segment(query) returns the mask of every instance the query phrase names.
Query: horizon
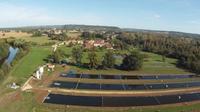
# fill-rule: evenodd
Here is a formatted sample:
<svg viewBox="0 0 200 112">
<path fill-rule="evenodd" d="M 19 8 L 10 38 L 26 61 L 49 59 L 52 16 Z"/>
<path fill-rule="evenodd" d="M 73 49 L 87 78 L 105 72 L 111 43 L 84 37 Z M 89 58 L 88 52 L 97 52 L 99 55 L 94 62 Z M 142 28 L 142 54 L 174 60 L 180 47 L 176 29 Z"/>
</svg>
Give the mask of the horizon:
<svg viewBox="0 0 200 112">
<path fill-rule="evenodd" d="M 70 0 L 66 1 L 62 0 L 58 2 L 51 0 L 36 1 L 32 0 L 4 0 L 0 2 L 1 15 L 0 22 L 0 28 L 8 28 L 17 27 L 32 26 L 59 25 L 86 25 L 109 26 L 113 26 L 121 28 L 128 28 L 148 30 L 163 31 L 167 31 L 182 32 L 189 33 L 200 34 L 200 20 L 196 19 L 200 17 L 200 11 L 198 8 L 198 4 L 200 4 L 200 1 L 194 0 L 174 0 L 173 2 L 169 2 L 169 0 L 157 0 L 151 1 L 139 0 L 133 1 L 125 0 L 127 1 L 112 0 L 108 1 L 104 0 L 100 1 L 94 0 L 88 0 L 84 3 L 82 3 L 82 0 Z"/>
<path fill-rule="evenodd" d="M 165 30 L 161 30 L 157 29 L 159 30 L 150 29 L 146 29 L 132 28 L 125 27 L 123 28 L 123 27 L 107 25 L 108 26 L 104 25 L 94 25 L 80 24 L 57 24 L 53 25 L 37 25 L 33 26 L 35 25 L 31 26 L 25 26 L 27 25 L 23 26 L 11 27 L 0 27 L 0 29 L 12 29 L 13 27 L 13 29 L 17 28 L 30 27 L 43 27 L 48 26 L 46 27 L 51 26 L 60 26 L 69 25 L 80 26 L 78 25 L 83 26 L 92 26 L 107 27 L 116 27 L 121 29 L 131 29 L 135 30 L 133 29 L 138 30 L 150 31 L 161 32 L 173 32 L 182 33 L 193 34 L 200 35 L 200 33 L 196 33 L 188 32 L 179 31 Z"/>
</svg>

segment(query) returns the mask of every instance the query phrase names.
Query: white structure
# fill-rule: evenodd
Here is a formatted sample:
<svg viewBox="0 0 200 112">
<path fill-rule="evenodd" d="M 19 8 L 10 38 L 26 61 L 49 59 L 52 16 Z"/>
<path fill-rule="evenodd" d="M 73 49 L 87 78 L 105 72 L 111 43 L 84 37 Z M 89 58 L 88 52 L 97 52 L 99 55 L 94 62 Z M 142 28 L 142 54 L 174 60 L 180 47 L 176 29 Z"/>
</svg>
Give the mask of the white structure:
<svg viewBox="0 0 200 112">
<path fill-rule="evenodd" d="M 56 44 L 52 46 L 53 50 L 54 53 L 57 49 L 58 45 Z"/>
<path fill-rule="evenodd" d="M 36 78 L 40 80 L 44 72 L 44 66 L 43 66 L 39 67 L 39 68 L 36 72 Z"/>
<path fill-rule="evenodd" d="M 36 73 L 36 77 L 37 79 L 41 79 L 41 76 L 39 70 L 37 70 Z"/>
<path fill-rule="evenodd" d="M 41 74 L 45 73 L 44 72 L 44 67 L 43 66 L 39 68 L 40 75 Z"/>
<path fill-rule="evenodd" d="M 16 83 L 13 82 L 10 86 L 10 88 L 15 89 L 19 88 L 18 84 L 17 86 Z"/>
</svg>

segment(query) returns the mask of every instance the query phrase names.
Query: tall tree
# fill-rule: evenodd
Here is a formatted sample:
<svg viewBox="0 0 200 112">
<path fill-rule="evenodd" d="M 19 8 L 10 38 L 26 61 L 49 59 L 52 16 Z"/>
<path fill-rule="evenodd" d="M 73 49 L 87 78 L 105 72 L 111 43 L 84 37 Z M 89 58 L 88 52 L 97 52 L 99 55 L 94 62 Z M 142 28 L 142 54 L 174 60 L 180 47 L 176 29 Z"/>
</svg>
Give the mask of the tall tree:
<svg viewBox="0 0 200 112">
<path fill-rule="evenodd" d="M 55 63 L 60 63 L 64 55 L 64 52 L 61 50 L 60 49 L 56 50 L 53 54 L 52 57 Z"/>
<path fill-rule="evenodd" d="M 102 64 L 104 68 L 113 68 L 115 63 L 115 58 L 113 53 L 110 49 L 107 53 L 106 52 L 103 58 Z"/>
<path fill-rule="evenodd" d="M 97 54 L 96 53 L 94 49 L 92 49 L 88 54 L 89 64 L 89 68 L 92 69 L 93 69 L 97 68 L 98 64 Z"/>
<path fill-rule="evenodd" d="M 72 56 L 75 61 L 75 62 L 77 65 L 81 65 L 82 63 L 83 50 L 82 47 L 78 46 L 77 46 L 73 48 L 72 51 Z"/>
<path fill-rule="evenodd" d="M 132 51 L 131 54 L 127 55 L 123 60 L 123 61 L 122 65 L 121 65 L 124 70 L 137 70 L 141 68 L 143 64 L 143 57 L 140 53 L 139 51 Z"/>
</svg>

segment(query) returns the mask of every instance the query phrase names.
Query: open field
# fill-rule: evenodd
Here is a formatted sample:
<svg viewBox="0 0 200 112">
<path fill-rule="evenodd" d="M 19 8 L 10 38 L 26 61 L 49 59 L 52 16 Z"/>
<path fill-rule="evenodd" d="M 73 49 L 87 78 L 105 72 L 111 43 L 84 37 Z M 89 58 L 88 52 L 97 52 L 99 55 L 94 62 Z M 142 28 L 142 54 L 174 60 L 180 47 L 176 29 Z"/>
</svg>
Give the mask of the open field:
<svg viewBox="0 0 200 112">
<path fill-rule="evenodd" d="M 162 60 L 162 56 L 157 54 L 145 52 L 141 52 L 143 53 L 147 55 L 148 55 L 148 57 L 144 59 L 143 67 L 141 70 L 133 71 L 126 71 L 114 69 L 104 70 L 89 70 L 87 69 L 74 66 L 71 66 L 71 69 L 73 69 L 80 73 L 84 73 L 97 74 L 131 74 L 129 75 L 138 74 L 147 74 L 145 75 L 152 74 L 191 74 L 191 73 L 183 69 L 176 67 L 176 64 L 175 66 L 177 60 L 172 58 L 166 58 L 164 63 Z M 97 53 L 98 57 L 98 62 L 100 65 L 103 58 L 103 56 L 106 51 L 106 50 L 102 51 L 98 51 Z M 72 48 L 68 47 L 61 47 L 62 50 L 65 51 L 66 55 L 70 56 Z M 83 63 L 87 63 L 89 62 L 87 53 L 85 52 L 84 52 L 82 61 Z M 120 59 L 116 59 L 116 64 L 118 65 L 122 63 L 122 58 L 118 58 Z M 126 51 L 120 51 L 122 53 Z"/>
<path fill-rule="evenodd" d="M 3 38 L 8 38 L 13 37 L 20 38 L 25 37 L 29 37 L 32 35 L 27 33 L 21 32 L 16 32 L 12 31 L 10 32 L 0 32 L 0 39 Z M 4 33 L 4 37 L 3 35 Z"/>
<path fill-rule="evenodd" d="M 54 42 L 58 42 L 55 40 L 51 40 L 46 36 L 36 37 L 32 37 L 32 34 L 30 34 L 22 32 L 8 32 L 4 33 L 6 35 L 5 36 L 1 36 L 4 34 L 1 32 L 0 33 L 0 39 L 6 39 L 4 38 L 10 39 L 8 38 L 12 39 L 11 38 L 17 39 L 21 39 L 26 41 L 29 42 L 35 43 L 41 45 L 47 43 Z"/>
<path fill-rule="evenodd" d="M 67 34 L 69 38 L 76 39 L 80 37 L 81 35 L 81 33 L 80 32 L 74 33 L 72 33 L 68 32 Z"/>
</svg>

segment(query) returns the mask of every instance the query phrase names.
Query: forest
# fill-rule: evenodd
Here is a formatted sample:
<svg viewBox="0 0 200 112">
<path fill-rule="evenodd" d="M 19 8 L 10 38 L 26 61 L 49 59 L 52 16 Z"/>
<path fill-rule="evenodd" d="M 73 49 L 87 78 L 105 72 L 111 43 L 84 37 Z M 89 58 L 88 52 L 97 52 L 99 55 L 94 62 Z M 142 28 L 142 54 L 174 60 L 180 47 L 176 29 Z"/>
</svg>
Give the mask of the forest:
<svg viewBox="0 0 200 112">
<path fill-rule="evenodd" d="M 163 33 L 153 33 L 147 32 L 149 33 L 140 32 L 132 33 L 128 32 L 120 34 L 117 38 L 116 37 L 118 44 L 116 45 L 121 46 L 119 45 L 123 46 L 120 48 L 126 48 L 125 46 L 131 45 L 144 51 L 151 52 L 158 54 L 160 54 L 167 57 L 170 57 L 178 59 L 178 62 L 175 64 L 179 67 L 187 69 L 195 73 L 200 73 L 200 40 L 195 38 L 179 37 L 174 36 L 165 34 Z"/>
</svg>

